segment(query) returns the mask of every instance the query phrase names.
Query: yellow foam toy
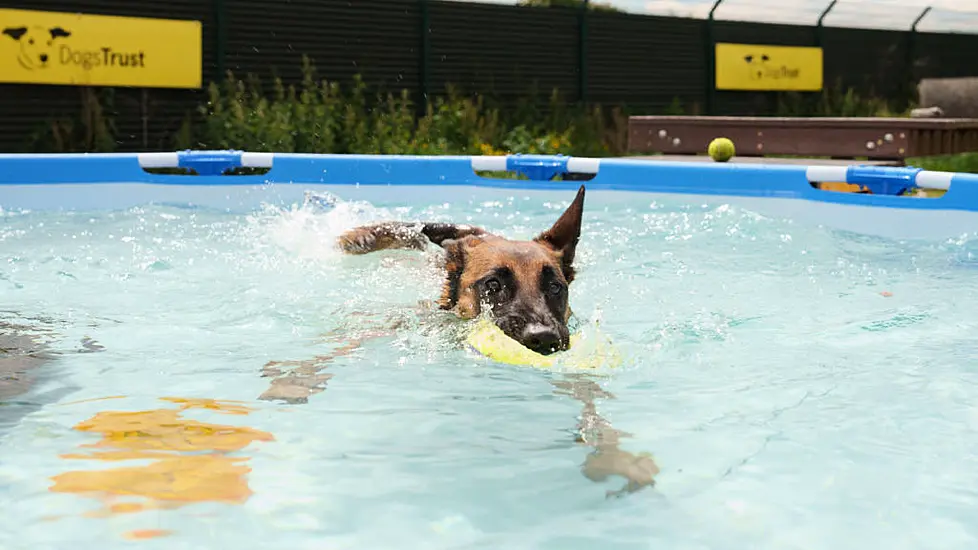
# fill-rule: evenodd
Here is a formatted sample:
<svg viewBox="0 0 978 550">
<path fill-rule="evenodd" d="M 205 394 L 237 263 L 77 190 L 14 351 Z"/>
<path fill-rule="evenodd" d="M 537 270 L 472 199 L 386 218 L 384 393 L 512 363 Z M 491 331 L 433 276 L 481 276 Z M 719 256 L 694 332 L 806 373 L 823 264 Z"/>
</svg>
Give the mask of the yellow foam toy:
<svg viewBox="0 0 978 550">
<path fill-rule="evenodd" d="M 603 366 L 616 367 L 621 365 L 621 356 L 609 340 L 597 331 L 584 337 L 581 333 L 572 334 L 568 350 L 549 355 L 543 355 L 530 350 L 508 336 L 497 326 L 489 320 L 479 320 L 467 337 L 468 344 L 477 352 L 490 359 L 507 364 L 545 368 L 560 366 L 578 369 L 595 369 Z"/>
</svg>

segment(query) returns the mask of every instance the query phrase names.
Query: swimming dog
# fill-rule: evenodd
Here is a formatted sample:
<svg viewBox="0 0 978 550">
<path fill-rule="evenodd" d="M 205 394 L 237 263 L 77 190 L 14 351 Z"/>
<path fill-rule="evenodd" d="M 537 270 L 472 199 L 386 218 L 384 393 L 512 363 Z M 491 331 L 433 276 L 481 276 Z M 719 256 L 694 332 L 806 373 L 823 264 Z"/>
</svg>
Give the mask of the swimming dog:
<svg viewBox="0 0 978 550">
<path fill-rule="evenodd" d="M 416 223 L 392 221 L 357 227 L 339 235 L 338 246 L 344 253 L 359 255 L 385 250 L 404 249 L 422 250 L 433 244 L 444 250 L 444 283 L 436 306 L 463 319 L 472 319 L 486 312 L 505 333 L 528 348 L 545 355 L 567 349 L 569 342 L 568 323 L 572 314 L 568 301 L 568 289 L 576 275 L 574 263 L 582 225 L 585 188 L 581 186 L 571 204 L 551 227 L 530 240 L 511 240 L 468 225 L 420 222 Z M 653 485 L 658 468 L 651 456 L 641 453 L 636 455 L 619 448 L 619 440 L 627 435 L 615 429 L 597 413 L 595 399 L 614 397 L 585 375 L 569 375 L 553 383 L 555 393 L 572 397 L 583 405 L 576 441 L 593 448 L 582 466 L 582 475 L 598 483 L 615 474 L 628 480 L 621 490 L 607 492 L 608 496 L 628 494 Z M 263 366 L 263 376 L 272 378 L 271 386 L 259 398 L 304 404 L 311 395 L 321 392 L 332 375 L 324 371 L 333 360 L 354 353 L 368 340 L 387 336 L 400 326 L 396 323 L 372 328 L 364 318 L 361 329 L 355 333 L 338 329 L 327 339 L 339 345 L 331 353 L 300 361 L 272 361 Z"/>
<path fill-rule="evenodd" d="M 571 316 L 568 300 L 568 289 L 575 276 L 574 260 L 582 223 L 585 188 L 581 185 L 573 202 L 550 228 L 529 241 L 510 240 L 487 232 L 482 228 L 456 224 L 388 222 L 355 228 L 341 235 L 338 242 L 343 251 L 350 254 L 363 254 L 386 249 L 422 249 L 430 242 L 445 250 L 445 280 L 438 304 L 441 309 L 451 311 L 463 319 L 473 319 L 483 313 L 482 308 L 487 305 L 491 317 L 503 332 L 529 349 L 545 355 L 567 349 L 569 342 L 568 322 Z"/>
</svg>

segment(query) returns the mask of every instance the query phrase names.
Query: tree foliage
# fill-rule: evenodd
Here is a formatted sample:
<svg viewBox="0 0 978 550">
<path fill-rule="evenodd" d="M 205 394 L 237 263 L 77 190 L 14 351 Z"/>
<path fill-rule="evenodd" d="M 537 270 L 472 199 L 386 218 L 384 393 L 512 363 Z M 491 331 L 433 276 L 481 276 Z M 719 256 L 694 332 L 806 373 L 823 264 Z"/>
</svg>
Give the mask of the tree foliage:
<svg viewBox="0 0 978 550">
<path fill-rule="evenodd" d="M 550 7 L 573 8 L 581 8 L 584 0 L 519 0 L 516 5 L 527 7 Z M 618 12 L 623 11 L 611 5 L 603 2 L 588 1 L 588 5 L 589 9 L 600 11 L 609 11 Z"/>
</svg>

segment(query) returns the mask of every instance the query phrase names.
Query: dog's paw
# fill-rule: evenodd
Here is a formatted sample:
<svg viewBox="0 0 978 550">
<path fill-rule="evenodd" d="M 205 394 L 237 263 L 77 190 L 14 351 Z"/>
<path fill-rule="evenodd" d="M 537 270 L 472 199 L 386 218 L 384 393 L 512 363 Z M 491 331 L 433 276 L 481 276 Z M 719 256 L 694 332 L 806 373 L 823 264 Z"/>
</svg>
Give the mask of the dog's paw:
<svg viewBox="0 0 978 550">
<path fill-rule="evenodd" d="M 421 232 L 406 225 L 392 223 L 357 227 L 342 234 L 338 240 L 341 249 L 348 254 L 363 254 L 388 249 L 407 249 L 422 250 L 426 248 L 428 240 Z"/>
<path fill-rule="evenodd" d="M 655 486 L 655 477 L 660 471 L 653 458 L 649 453 L 643 453 L 635 454 L 617 449 L 602 449 L 588 455 L 582 468 L 582 474 L 592 481 L 599 482 L 605 481 L 612 476 L 621 476 L 627 480 L 626 486 L 617 491 L 609 492 L 609 496 L 619 496 L 638 491 L 646 487 Z"/>
</svg>

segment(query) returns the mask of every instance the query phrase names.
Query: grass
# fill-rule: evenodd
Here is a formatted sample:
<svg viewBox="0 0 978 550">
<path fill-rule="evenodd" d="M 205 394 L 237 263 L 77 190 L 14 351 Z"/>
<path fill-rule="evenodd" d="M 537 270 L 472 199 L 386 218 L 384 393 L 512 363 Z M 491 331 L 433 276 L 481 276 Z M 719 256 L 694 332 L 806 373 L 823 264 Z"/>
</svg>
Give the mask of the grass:
<svg viewBox="0 0 978 550">
<path fill-rule="evenodd" d="M 941 156 L 909 158 L 906 162 L 907 165 L 922 168 L 929 171 L 938 171 L 968 173 L 978 174 L 978 152 L 971 152 L 961 154 Z"/>
</svg>

